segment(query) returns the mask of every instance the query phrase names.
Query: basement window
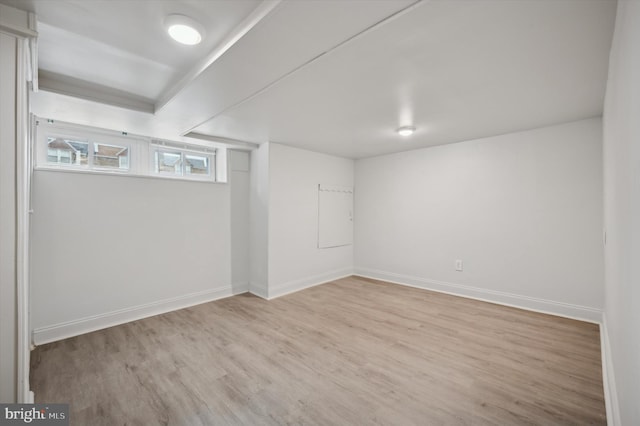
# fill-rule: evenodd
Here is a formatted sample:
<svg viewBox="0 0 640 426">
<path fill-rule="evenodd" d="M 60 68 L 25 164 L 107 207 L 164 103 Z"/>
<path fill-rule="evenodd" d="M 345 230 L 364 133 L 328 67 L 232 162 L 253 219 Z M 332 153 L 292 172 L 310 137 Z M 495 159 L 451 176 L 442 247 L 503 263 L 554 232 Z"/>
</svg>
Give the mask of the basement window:
<svg viewBox="0 0 640 426">
<path fill-rule="evenodd" d="M 205 182 L 227 182 L 226 151 L 225 147 L 216 145 L 206 145 L 154 139 L 147 137 L 68 123 L 62 123 L 36 118 L 33 136 L 36 169 L 93 173 L 143 176 L 157 178 L 167 178 Z"/>
<path fill-rule="evenodd" d="M 46 150 L 46 161 L 47 165 L 89 170 L 110 170 L 125 171 L 129 170 L 129 154 L 130 150 L 128 146 L 116 145 L 100 143 L 92 143 L 86 140 L 79 140 L 75 138 L 53 135 L 49 135 L 46 139 L 47 143 Z"/>
<path fill-rule="evenodd" d="M 153 153 L 154 163 L 154 172 L 157 174 L 172 177 L 182 177 L 192 179 L 212 180 L 215 176 L 215 171 L 213 170 L 215 162 L 215 152 L 200 152 L 193 150 L 181 149 L 168 149 L 164 146 L 161 148 L 156 148 Z"/>
<path fill-rule="evenodd" d="M 98 169 L 127 170 L 129 169 L 129 154 L 130 150 L 127 146 L 112 145 L 100 143 L 94 143 L 93 158 L 93 166 Z"/>
<path fill-rule="evenodd" d="M 177 152 L 170 152 L 157 150 L 155 153 L 155 172 L 161 174 L 165 174 L 177 176 L 182 176 L 182 167 L 183 163 L 182 158 L 182 154 Z"/>
<path fill-rule="evenodd" d="M 211 172 L 210 168 L 211 162 L 209 156 L 197 155 L 189 155 L 185 154 L 184 158 L 185 172 L 186 175 L 199 176 L 210 176 Z"/>
<path fill-rule="evenodd" d="M 89 143 L 60 137 L 47 137 L 47 161 L 49 164 L 64 165 L 71 165 L 83 167 L 88 166 L 88 161 Z"/>
</svg>

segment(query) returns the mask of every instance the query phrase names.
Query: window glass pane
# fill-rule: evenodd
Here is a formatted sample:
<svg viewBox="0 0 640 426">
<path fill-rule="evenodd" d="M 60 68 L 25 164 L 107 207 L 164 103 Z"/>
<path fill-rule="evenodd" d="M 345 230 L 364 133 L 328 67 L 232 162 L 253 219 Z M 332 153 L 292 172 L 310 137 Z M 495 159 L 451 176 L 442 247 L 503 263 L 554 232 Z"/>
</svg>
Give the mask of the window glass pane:
<svg viewBox="0 0 640 426">
<path fill-rule="evenodd" d="M 129 149 L 125 147 L 113 145 L 94 143 L 94 152 L 93 165 L 98 168 L 108 168 L 126 170 L 129 168 Z"/>
<path fill-rule="evenodd" d="M 180 153 L 161 151 L 156 151 L 155 156 L 155 160 L 156 172 L 161 173 L 168 173 L 178 175 L 182 175 L 182 160 L 181 162 L 182 157 Z"/>
<path fill-rule="evenodd" d="M 201 156 L 189 154 L 185 154 L 185 175 L 205 175 L 205 176 L 210 174 L 210 162 L 208 156 Z"/>
<path fill-rule="evenodd" d="M 50 163 L 56 164 L 79 165 L 84 166 L 88 165 L 88 152 L 89 144 L 86 142 L 77 141 L 60 138 L 48 137 L 47 140 L 47 162 Z"/>
</svg>

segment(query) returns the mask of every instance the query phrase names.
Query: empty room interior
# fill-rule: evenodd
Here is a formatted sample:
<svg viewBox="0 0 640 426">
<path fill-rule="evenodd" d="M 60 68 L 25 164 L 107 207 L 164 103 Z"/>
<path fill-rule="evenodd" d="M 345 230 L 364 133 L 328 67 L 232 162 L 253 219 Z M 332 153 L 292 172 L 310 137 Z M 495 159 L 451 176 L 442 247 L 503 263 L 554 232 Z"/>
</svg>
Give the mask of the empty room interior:
<svg viewBox="0 0 640 426">
<path fill-rule="evenodd" d="M 0 403 L 6 404 L 1 422 L 46 413 L 73 425 L 371 425 L 640 425 L 640 0 L 0 0 Z"/>
</svg>

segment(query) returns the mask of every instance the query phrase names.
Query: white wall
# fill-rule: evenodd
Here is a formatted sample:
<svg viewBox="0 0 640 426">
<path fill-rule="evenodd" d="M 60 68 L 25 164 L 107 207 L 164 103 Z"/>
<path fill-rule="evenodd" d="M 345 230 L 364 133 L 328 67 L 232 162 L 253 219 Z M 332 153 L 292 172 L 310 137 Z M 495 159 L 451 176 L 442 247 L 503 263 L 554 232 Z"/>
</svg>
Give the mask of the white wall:
<svg viewBox="0 0 640 426">
<path fill-rule="evenodd" d="M 318 184 L 353 187 L 354 160 L 322 154 L 270 142 L 269 183 L 269 210 L 268 269 L 269 283 L 268 296 L 273 297 L 351 274 L 353 270 L 353 245 L 322 249 L 318 249 Z"/>
<path fill-rule="evenodd" d="M 33 185 L 32 252 L 32 318 L 36 343 L 44 342 L 225 296 L 231 295 L 230 224 L 230 194 L 229 185 L 161 179 L 38 170 L 34 173 Z"/>
<path fill-rule="evenodd" d="M 230 210 L 231 214 L 231 268 L 232 286 L 235 294 L 248 291 L 250 278 L 250 236 L 249 232 L 250 224 L 250 156 L 249 152 L 236 151 L 230 150 L 229 155 Z"/>
<path fill-rule="evenodd" d="M 250 279 L 249 290 L 253 293 L 265 298 L 268 297 L 268 223 L 269 175 L 269 143 L 264 143 L 252 151 L 250 157 L 250 218 Z"/>
<path fill-rule="evenodd" d="M 640 329 L 640 99 L 640 2 L 619 0 L 614 38 L 611 52 L 604 115 L 604 215 L 607 240 L 605 251 L 605 376 L 608 382 L 610 408 L 609 419 L 612 425 L 640 425 Z"/>
<path fill-rule="evenodd" d="M 0 178 L 0 223 L 1 230 L 0 235 L 0 312 L 2 316 L 0 323 L 0 379 L 0 402 L 14 403 L 18 400 L 17 385 L 17 304 L 16 243 L 17 239 L 16 224 L 16 150 L 17 146 L 16 111 L 16 91 L 17 73 L 16 54 L 17 38 L 0 32 L 0 76 L 0 102 L 2 114 L 0 116 Z"/>
<path fill-rule="evenodd" d="M 602 184 L 601 119 L 591 119 L 556 126 L 356 161 L 355 266 L 357 274 L 565 315 L 600 321 L 603 291 L 602 230 Z M 464 271 L 456 272 L 454 266 L 455 259 L 463 260 Z"/>
</svg>

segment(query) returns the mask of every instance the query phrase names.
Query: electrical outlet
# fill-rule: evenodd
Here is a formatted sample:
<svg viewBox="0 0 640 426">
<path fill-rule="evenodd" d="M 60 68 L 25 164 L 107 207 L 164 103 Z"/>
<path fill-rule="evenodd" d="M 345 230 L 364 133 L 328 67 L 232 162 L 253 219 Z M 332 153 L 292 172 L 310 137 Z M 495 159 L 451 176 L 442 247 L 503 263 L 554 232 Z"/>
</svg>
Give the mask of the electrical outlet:
<svg viewBox="0 0 640 426">
<path fill-rule="evenodd" d="M 458 259 L 455 262 L 455 270 L 458 271 L 463 271 L 463 264 L 462 260 Z"/>
</svg>

